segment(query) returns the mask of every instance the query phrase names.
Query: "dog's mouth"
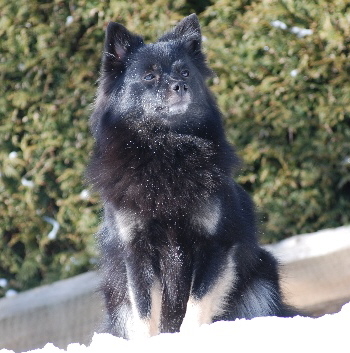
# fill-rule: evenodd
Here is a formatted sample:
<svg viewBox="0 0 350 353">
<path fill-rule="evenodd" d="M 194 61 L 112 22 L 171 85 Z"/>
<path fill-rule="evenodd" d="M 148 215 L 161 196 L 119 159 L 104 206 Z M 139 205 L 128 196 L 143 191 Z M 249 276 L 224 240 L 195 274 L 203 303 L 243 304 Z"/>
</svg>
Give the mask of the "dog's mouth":
<svg viewBox="0 0 350 353">
<path fill-rule="evenodd" d="M 174 102 L 173 104 L 165 105 L 161 105 L 154 108 L 156 114 L 162 114 L 173 115 L 182 114 L 186 112 L 189 106 L 189 102 L 180 101 L 178 102 Z"/>
<path fill-rule="evenodd" d="M 169 107 L 169 113 L 172 114 L 182 114 L 186 112 L 188 108 L 189 104 L 190 103 L 186 102 L 180 101 L 182 102 L 175 103 L 170 106 Z"/>
</svg>

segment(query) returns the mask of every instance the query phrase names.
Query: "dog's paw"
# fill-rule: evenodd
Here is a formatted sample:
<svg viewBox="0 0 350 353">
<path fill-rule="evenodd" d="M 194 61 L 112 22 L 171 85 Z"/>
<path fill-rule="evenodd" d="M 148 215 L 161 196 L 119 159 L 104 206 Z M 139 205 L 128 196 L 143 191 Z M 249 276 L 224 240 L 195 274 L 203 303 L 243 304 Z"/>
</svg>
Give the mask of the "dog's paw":
<svg viewBox="0 0 350 353">
<path fill-rule="evenodd" d="M 199 300 L 196 300 L 192 298 L 190 298 L 187 304 L 187 306 L 186 313 L 180 328 L 180 332 L 190 332 L 194 329 L 197 328 L 203 324 L 210 323 L 211 323 L 211 319 L 206 315 L 205 316 L 205 311 L 203 307 L 203 303 Z"/>
</svg>

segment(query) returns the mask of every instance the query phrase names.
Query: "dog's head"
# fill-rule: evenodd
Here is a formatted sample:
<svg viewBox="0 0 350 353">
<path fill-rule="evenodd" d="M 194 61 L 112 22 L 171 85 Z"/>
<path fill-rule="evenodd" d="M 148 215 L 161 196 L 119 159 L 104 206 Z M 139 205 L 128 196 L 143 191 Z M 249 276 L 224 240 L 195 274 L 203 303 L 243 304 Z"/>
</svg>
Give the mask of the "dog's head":
<svg viewBox="0 0 350 353">
<path fill-rule="evenodd" d="M 183 125 L 185 118 L 187 123 L 191 115 L 201 116 L 200 111 L 211 109 L 214 105 L 210 94 L 205 84 L 205 79 L 212 74 L 205 61 L 205 57 L 202 51 L 202 39 L 199 22 L 196 15 L 192 14 L 178 23 L 176 27 L 161 37 L 157 42 L 150 44 L 145 44 L 140 36 L 131 33 L 121 24 L 111 22 L 107 27 L 99 90 L 96 102 L 112 109 L 120 116 L 132 113 L 136 116 L 156 118 L 160 118 L 170 125 Z M 91 122 L 94 126 L 94 115 Z M 191 114 L 191 110 L 195 111 L 195 114 Z"/>
</svg>

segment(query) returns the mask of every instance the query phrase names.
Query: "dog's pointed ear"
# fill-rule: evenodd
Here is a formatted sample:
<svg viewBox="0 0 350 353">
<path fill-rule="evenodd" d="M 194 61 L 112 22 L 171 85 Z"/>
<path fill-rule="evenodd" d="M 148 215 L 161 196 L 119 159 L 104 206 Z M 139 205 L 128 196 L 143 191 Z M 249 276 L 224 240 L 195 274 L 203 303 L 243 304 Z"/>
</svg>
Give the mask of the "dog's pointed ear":
<svg viewBox="0 0 350 353">
<path fill-rule="evenodd" d="M 126 29 L 123 25 L 114 22 L 110 22 L 106 30 L 104 49 L 104 53 L 102 63 L 102 70 L 104 73 L 113 72 L 117 73 L 122 72 L 126 61 L 129 55 L 143 45 L 143 39 L 139 36 L 133 34 Z"/>
<path fill-rule="evenodd" d="M 185 49 L 194 62 L 199 68 L 204 77 L 209 77 L 213 76 L 213 72 L 206 64 L 205 56 L 202 51 L 202 37 L 200 25 L 196 14 L 191 14 L 178 23 L 172 30 L 164 34 L 158 41 L 163 42 L 174 41 L 179 43 L 184 46 Z"/>
<path fill-rule="evenodd" d="M 200 25 L 196 14 L 191 14 L 178 23 L 173 29 L 162 36 L 158 41 L 162 42 L 174 40 L 183 42 L 188 50 L 193 53 L 197 52 L 201 50 L 201 46 L 202 40 Z"/>
</svg>

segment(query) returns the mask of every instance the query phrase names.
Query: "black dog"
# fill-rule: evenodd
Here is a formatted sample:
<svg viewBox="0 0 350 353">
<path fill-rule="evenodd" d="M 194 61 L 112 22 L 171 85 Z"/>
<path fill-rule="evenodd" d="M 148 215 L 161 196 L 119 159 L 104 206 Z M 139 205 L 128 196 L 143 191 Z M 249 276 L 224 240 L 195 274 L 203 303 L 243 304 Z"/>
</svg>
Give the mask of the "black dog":
<svg viewBox="0 0 350 353">
<path fill-rule="evenodd" d="M 91 125 L 96 144 L 87 175 L 90 182 L 101 195 L 104 205 L 104 222 L 98 238 L 102 254 L 103 289 L 108 313 L 108 326 L 105 330 L 117 336 L 128 338 L 156 335 L 161 332 L 189 330 L 202 324 L 216 321 L 269 315 L 286 316 L 292 315 L 292 311 L 282 302 L 276 262 L 272 256 L 258 246 L 253 204 L 245 191 L 232 180 L 231 175 L 237 159 L 224 134 L 220 112 L 204 81 L 211 75 L 201 48 L 201 33 L 197 16 L 191 15 L 182 20 L 174 29 L 164 35 L 154 44 L 144 44 L 142 38 L 131 33 L 120 24 L 110 23 L 107 29 L 101 75 Z"/>
</svg>

